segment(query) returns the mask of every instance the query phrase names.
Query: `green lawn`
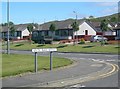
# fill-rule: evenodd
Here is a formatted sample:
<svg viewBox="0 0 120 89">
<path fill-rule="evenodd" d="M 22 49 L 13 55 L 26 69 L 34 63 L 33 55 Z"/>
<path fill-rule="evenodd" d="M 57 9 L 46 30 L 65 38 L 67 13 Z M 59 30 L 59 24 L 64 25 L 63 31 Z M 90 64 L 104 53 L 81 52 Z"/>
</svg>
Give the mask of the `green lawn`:
<svg viewBox="0 0 120 89">
<path fill-rule="evenodd" d="M 33 72 L 34 70 L 34 56 L 32 55 L 24 55 L 18 54 L 20 55 L 16 54 L 10 54 L 12 55 L 2 54 L 2 77 L 13 75 L 15 75 L 27 72 Z M 53 68 L 56 68 L 69 65 L 70 64 L 72 64 L 72 61 L 68 59 L 63 58 L 53 57 Z M 38 56 L 38 70 L 49 70 L 49 57 Z"/>
<path fill-rule="evenodd" d="M 113 45 L 99 46 L 101 45 L 96 46 L 98 45 L 78 45 L 74 46 L 68 46 L 63 49 L 60 49 L 60 51 L 71 52 L 90 52 L 88 53 L 92 52 L 96 52 L 109 53 L 116 53 L 117 55 L 118 51 L 118 47 Z"/>
<path fill-rule="evenodd" d="M 54 45 L 48 44 L 44 45 L 40 44 L 30 44 L 27 42 L 23 42 L 25 43 L 15 43 L 10 45 L 11 50 L 12 49 L 21 50 L 31 50 L 33 48 L 56 48 L 59 50 L 57 51 L 66 52 L 99 52 L 110 53 L 114 53 L 118 54 L 118 50 L 120 50 L 120 48 L 117 44 L 113 45 L 109 45 L 111 44 L 102 46 L 101 47 L 100 43 L 90 43 L 82 44 L 78 44 L 74 46 L 73 45 L 59 44 L 52 44 Z M 4 50 L 6 47 L 6 45 L 2 46 L 3 48 Z"/>
</svg>

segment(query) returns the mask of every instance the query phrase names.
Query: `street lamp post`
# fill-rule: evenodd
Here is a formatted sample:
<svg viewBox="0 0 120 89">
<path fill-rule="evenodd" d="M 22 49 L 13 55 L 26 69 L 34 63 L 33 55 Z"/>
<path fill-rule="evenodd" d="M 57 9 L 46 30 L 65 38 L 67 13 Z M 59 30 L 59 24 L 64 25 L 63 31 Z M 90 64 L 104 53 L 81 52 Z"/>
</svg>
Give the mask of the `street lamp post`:
<svg viewBox="0 0 120 89">
<path fill-rule="evenodd" d="M 73 13 L 75 13 L 76 17 L 76 22 L 77 20 L 77 14 L 74 10 Z"/>
<path fill-rule="evenodd" d="M 77 23 L 77 14 L 76 11 L 73 11 L 73 13 L 75 13 L 76 19 L 75 20 L 76 23 Z M 76 34 L 76 37 L 77 37 L 77 34 Z M 76 32 L 76 33 L 78 33 Z M 74 38 L 75 38 L 75 37 Z"/>
<path fill-rule="evenodd" d="M 7 38 L 7 54 L 10 54 L 10 50 L 9 37 L 9 0 L 7 0 L 7 21 L 8 25 Z"/>
</svg>

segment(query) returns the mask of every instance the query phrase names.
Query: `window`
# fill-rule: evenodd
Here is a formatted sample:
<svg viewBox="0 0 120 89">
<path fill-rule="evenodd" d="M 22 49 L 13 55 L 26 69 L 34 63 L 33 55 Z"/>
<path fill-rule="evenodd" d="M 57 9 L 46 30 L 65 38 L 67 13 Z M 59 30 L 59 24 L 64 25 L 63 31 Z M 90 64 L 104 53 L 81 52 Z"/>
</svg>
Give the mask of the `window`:
<svg viewBox="0 0 120 89">
<path fill-rule="evenodd" d="M 97 36 L 101 38 L 103 36 Z"/>
<path fill-rule="evenodd" d="M 20 37 L 21 35 L 21 31 L 17 31 L 17 36 Z"/>
<path fill-rule="evenodd" d="M 73 30 L 69 30 L 69 36 L 72 36 L 73 34 Z"/>
<path fill-rule="evenodd" d="M 61 36 L 67 36 L 68 35 L 68 31 L 66 30 L 61 30 Z"/>
<path fill-rule="evenodd" d="M 117 36 L 120 37 L 120 30 L 117 30 Z"/>
<path fill-rule="evenodd" d="M 48 36 L 49 35 L 48 31 L 46 31 L 44 32 L 45 36 Z"/>
<path fill-rule="evenodd" d="M 38 32 L 34 31 L 36 32 L 33 32 L 33 37 L 37 37 L 38 36 Z"/>
<path fill-rule="evenodd" d="M 59 30 L 56 30 L 55 33 L 56 36 L 60 35 L 59 34 Z"/>
</svg>

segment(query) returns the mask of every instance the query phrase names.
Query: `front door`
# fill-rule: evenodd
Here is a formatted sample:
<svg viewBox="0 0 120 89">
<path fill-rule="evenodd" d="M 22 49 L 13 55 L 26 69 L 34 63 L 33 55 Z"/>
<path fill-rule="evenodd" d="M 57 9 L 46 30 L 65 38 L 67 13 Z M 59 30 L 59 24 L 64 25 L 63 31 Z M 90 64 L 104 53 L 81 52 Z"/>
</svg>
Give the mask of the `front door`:
<svg viewBox="0 0 120 89">
<path fill-rule="evenodd" d="M 88 30 L 85 30 L 85 35 L 88 35 Z"/>
</svg>

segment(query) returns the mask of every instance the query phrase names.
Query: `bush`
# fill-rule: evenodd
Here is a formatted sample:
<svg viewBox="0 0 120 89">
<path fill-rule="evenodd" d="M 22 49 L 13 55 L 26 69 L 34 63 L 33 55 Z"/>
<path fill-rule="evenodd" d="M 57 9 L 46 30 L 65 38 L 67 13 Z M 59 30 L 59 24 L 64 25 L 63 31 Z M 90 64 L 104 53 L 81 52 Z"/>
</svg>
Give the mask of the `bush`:
<svg viewBox="0 0 120 89">
<path fill-rule="evenodd" d="M 109 44 L 107 40 L 103 40 L 105 41 L 101 41 L 101 45 L 105 45 Z"/>
<path fill-rule="evenodd" d="M 104 42 L 106 45 L 109 44 L 107 40 L 104 41 Z"/>
<path fill-rule="evenodd" d="M 80 44 L 85 44 L 85 42 L 84 38 L 81 38 L 80 40 Z"/>
</svg>

